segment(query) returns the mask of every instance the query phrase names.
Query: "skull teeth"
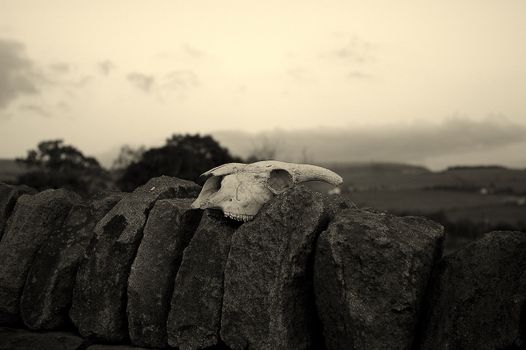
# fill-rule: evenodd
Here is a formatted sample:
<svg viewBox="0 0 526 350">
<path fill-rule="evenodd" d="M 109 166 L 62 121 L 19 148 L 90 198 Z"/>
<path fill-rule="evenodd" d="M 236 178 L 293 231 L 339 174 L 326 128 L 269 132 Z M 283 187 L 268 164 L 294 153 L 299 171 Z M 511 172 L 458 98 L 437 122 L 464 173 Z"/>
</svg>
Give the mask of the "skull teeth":
<svg viewBox="0 0 526 350">
<path fill-rule="evenodd" d="M 253 219 L 254 217 L 253 215 L 237 214 L 236 214 L 229 212 L 224 212 L 224 216 L 234 220 L 239 221 L 246 222 Z"/>
</svg>

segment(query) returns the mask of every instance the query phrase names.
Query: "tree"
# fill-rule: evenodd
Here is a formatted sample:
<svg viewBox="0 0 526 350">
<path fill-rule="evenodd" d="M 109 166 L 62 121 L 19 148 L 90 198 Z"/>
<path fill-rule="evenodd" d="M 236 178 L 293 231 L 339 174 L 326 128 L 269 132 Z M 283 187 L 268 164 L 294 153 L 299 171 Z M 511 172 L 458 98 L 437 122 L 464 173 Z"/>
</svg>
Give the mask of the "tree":
<svg viewBox="0 0 526 350">
<path fill-rule="evenodd" d="M 137 148 L 134 148 L 128 145 L 123 145 L 121 148 L 118 156 L 112 164 L 111 169 L 115 171 L 121 170 L 127 168 L 131 164 L 139 161 L 146 150 L 145 146 L 141 146 Z"/>
<path fill-rule="evenodd" d="M 16 161 L 27 166 L 28 171 L 18 177 L 17 184 L 24 184 L 35 188 L 39 190 L 44 190 L 50 188 L 66 188 L 77 192 L 82 195 L 90 195 L 102 189 L 111 189 L 112 185 L 107 172 L 103 169 L 95 158 L 86 156 L 76 148 L 70 145 L 64 145 L 62 140 L 41 141 L 34 150 L 29 150 L 25 158 L 17 158 Z"/>
<path fill-rule="evenodd" d="M 199 182 L 199 176 L 204 172 L 219 165 L 240 160 L 230 155 L 229 151 L 225 148 L 221 147 L 219 143 L 210 136 L 190 135 L 175 134 L 166 140 L 165 146 L 150 149 L 144 152 L 138 161 L 131 163 L 124 171 L 118 182 L 119 187 L 125 191 L 130 191 L 143 184 L 153 177 L 164 175 L 176 177 L 183 179 Z"/>
</svg>

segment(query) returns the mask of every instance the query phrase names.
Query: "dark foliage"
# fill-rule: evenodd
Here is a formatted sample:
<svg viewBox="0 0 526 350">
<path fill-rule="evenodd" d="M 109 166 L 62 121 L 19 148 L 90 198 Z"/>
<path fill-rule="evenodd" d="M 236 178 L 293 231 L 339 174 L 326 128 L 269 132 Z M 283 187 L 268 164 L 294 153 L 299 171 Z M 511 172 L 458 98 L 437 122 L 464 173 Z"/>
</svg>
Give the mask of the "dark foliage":
<svg viewBox="0 0 526 350">
<path fill-rule="evenodd" d="M 123 145 L 121 148 L 117 157 L 114 161 L 112 165 L 111 169 L 115 171 L 119 171 L 123 170 L 133 163 L 139 161 L 146 150 L 145 146 L 141 146 L 136 148 L 128 145 Z"/>
<path fill-rule="evenodd" d="M 520 221 L 515 224 L 505 223 L 507 222 L 491 223 L 466 219 L 455 221 L 449 219 L 444 211 L 439 211 L 430 213 L 398 211 L 394 214 L 402 216 L 422 216 L 439 223 L 443 226 L 446 234 L 445 249 L 446 253 L 454 251 L 460 248 L 466 244 L 479 238 L 485 233 L 496 231 L 521 231 L 526 232 L 526 221 Z"/>
<path fill-rule="evenodd" d="M 482 234 L 493 231 L 505 230 L 514 231 L 526 231 L 526 222 L 520 222 L 516 224 L 512 224 L 503 222 L 497 223 L 488 223 L 466 219 L 455 221 L 450 220 L 443 211 L 437 212 L 423 215 L 430 219 L 435 221 L 443 225 L 447 234 L 456 237 L 460 237 L 472 240 L 479 238 Z"/>
<path fill-rule="evenodd" d="M 463 170 L 502 170 L 509 169 L 505 167 L 498 165 L 472 165 L 470 166 L 453 166 L 447 167 L 446 171 Z"/>
<path fill-rule="evenodd" d="M 62 140 L 50 140 L 40 142 L 35 150 L 30 150 L 25 158 L 19 158 L 15 161 L 27 165 L 28 171 L 17 178 L 17 183 L 27 185 L 38 190 L 43 190 L 51 188 L 65 188 L 76 192 L 82 195 L 90 195 L 100 190 L 112 188 L 111 182 L 107 173 L 99 164 L 95 158 L 85 156 L 77 149 L 70 145 L 64 145 Z"/>
<path fill-rule="evenodd" d="M 164 175 L 177 177 L 183 179 L 199 182 L 199 175 L 212 168 L 225 163 L 240 161 L 240 160 L 230 155 L 229 151 L 225 148 L 221 147 L 219 143 L 210 136 L 188 135 L 173 134 L 166 142 L 165 146 L 150 149 L 144 152 L 138 161 L 132 162 L 124 171 L 118 182 L 118 186 L 125 191 L 130 191 L 143 184 L 153 177 Z"/>
</svg>

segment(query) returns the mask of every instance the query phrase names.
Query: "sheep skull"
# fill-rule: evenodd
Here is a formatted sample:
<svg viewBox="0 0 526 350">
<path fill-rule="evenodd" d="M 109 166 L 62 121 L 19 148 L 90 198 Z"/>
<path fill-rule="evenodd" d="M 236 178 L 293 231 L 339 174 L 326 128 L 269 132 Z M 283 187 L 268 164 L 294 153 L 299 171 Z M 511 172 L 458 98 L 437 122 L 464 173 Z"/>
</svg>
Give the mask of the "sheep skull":
<svg viewBox="0 0 526 350">
<path fill-rule="evenodd" d="M 225 216 L 238 221 L 248 221 L 253 219 L 263 205 L 275 195 L 283 192 L 298 183 L 315 180 L 324 181 L 336 186 L 342 184 L 342 178 L 337 174 L 325 168 L 306 164 L 298 164 L 275 161 L 262 161 L 251 164 L 235 163 L 225 164 L 205 172 L 202 176 L 209 176 L 198 197 L 192 204 L 192 208 L 211 209 L 220 209 Z"/>
</svg>

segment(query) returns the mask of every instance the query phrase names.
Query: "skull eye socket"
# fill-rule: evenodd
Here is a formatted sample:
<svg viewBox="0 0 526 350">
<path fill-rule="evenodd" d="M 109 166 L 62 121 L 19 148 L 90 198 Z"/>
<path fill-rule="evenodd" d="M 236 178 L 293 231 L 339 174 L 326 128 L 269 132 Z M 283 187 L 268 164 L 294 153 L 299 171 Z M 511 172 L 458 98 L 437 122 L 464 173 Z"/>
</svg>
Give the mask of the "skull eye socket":
<svg viewBox="0 0 526 350">
<path fill-rule="evenodd" d="M 206 181 L 204 185 L 203 184 L 202 192 L 203 196 L 209 196 L 214 193 L 218 191 L 221 187 L 221 183 L 223 179 L 223 176 L 213 176 L 206 180 Z"/>
<path fill-rule="evenodd" d="M 224 176 L 215 176 L 214 175 L 213 180 L 211 185 L 214 186 L 211 188 L 215 191 L 218 191 L 221 187 Z"/>
<path fill-rule="evenodd" d="M 204 184 L 198 197 L 192 204 L 192 208 L 199 208 L 203 209 L 206 208 L 212 195 L 218 192 L 221 187 L 222 176 L 213 176 L 208 178 Z"/>
<path fill-rule="evenodd" d="M 270 173 L 267 183 L 268 188 L 275 194 L 283 193 L 288 188 L 292 187 L 293 183 L 293 178 L 291 174 L 287 171 L 283 169 L 273 169 Z"/>
</svg>

